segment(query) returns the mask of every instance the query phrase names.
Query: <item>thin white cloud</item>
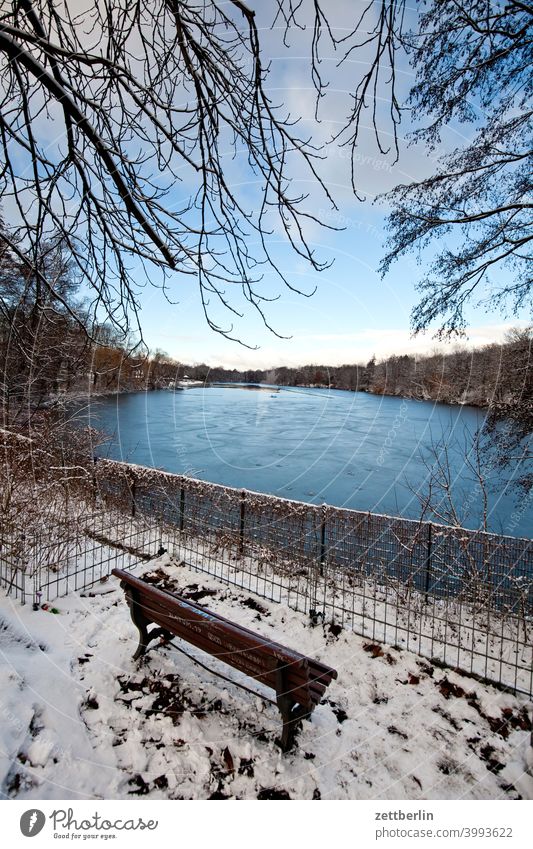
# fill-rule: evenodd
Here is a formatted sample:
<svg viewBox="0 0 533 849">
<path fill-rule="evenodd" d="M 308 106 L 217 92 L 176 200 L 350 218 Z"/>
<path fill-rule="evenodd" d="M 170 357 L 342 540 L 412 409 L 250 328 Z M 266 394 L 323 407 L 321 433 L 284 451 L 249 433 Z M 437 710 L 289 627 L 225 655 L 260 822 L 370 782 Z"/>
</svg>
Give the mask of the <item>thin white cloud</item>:
<svg viewBox="0 0 533 849">
<path fill-rule="evenodd" d="M 295 335 L 291 340 L 282 340 L 257 351 L 212 349 L 204 354 L 203 361 L 212 366 L 218 365 L 241 370 L 248 369 L 261 369 L 283 366 L 295 367 L 306 364 L 317 363 L 335 366 L 345 363 L 364 363 L 374 355 L 379 359 L 393 355 L 414 354 L 424 355 L 437 351 L 441 353 L 449 352 L 459 345 L 468 348 L 477 347 L 491 343 L 501 343 L 511 327 L 527 325 L 523 320 L 498 324 L 470 327 L 466 338 L 440 343 L 428 333 L 413 338 L 406 329 L 398 328 L 381 329 L 377 328 L 366 328 L 353 333 L 324 333 Z"/>
</svg>

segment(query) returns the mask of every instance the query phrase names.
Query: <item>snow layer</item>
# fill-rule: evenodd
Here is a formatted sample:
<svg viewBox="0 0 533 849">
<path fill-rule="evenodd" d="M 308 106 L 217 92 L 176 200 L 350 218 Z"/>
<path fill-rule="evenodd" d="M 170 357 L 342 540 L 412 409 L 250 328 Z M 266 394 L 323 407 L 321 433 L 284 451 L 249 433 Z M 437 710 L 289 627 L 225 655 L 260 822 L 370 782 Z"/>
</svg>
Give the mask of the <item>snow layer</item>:
<svg viewBox="0 0 533 849">
<path fill-rule="evenodd" d="M 4 597 L 0 598 L 0 652 L 4 661 L 0 673 L 0 777 L 2 797 L 25 799 L 149 798 L 324 799 L 533 799 L 530 705 L 526 701 L 439 666 L 409 652 L 377 644 L 328 623 L 313 624 L 305 616 L 172 562 L 166 555 L 135 570 L 258 632 L 334 666 L 339 674 L 308 721 L 303 722 L 294 749 L 284 756 L 275 743 L 281 727 L 277 708 L 204 670 L 171 647 L 156 647 L 139 663 L 131 660 L 138 638 L 122 593 L 114 577 L 105 584 L 106 593 L 73 594 L 61 601 L 59 615 L 34 610 Z M 253 682 L 185 644 L 184 649 L 234 680 L 253 686 Z"/>
</svg>

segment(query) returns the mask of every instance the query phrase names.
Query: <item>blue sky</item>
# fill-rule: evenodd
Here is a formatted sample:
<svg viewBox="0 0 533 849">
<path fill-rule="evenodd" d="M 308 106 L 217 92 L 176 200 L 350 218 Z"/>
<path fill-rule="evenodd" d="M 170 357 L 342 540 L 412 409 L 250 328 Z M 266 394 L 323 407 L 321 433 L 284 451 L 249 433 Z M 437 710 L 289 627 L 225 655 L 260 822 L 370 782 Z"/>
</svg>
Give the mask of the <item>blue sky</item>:
<svg viewBox="0 0 533 849">
<path fill-rule="evenodd" d="M 286 290 L 273 273 L 266 273 L 260 290 L 271 298 L 279 294 L 280 299 L 265 306 L 268 320 L 278 333 L 290 339 L 277 339 L 248 308 L 243 319 L 235 322 L 234 333 L 248 345 L 260 348 L 254 352 L 211 331 L 205 321 L 195 280 L 175 274 L 170 282 L 171 297 L 179 303 L 169 304 L 159 290 L 146 286 L 141 297 L 144 339 L 152 349 L 161 348 L 180 361 L 241 368 L 299 364 L 317 362 L 333 365 L 348 362 L 364 362 L 374 354 L 379 358 L 393 353 L 426 352 L 438 347 L 431 333 L 412 339 L 409 332 L 410 311 L 419 299 L 414 287 L 425 271 L 413 255 L 395 264 L 383 281 L 377 272 L 384 250 L 387 204 L 374 202 L 376 196 L 398 183 L 410 182 L 431 172 L 436 163 L 423 147 L 409 147 L 404 136 L 410 128 L 406 121 L 400 128 L 400 162 L 378 152 L 368 123 L 363 126 L 357 154 L 357 182 L 365 201 L 357 201 L 349 186 L 350 163 L 347 150 L 331 145 L 320 171 L 339 208 L 334 211 L 297 164 L 292 173 L 291 190 L 309 194 L 308 208 L 328 225 L 344 228 L 337 232 L 311 224 L 307 237 L 320 259 L 334 264 L 318 274 L 290 251 L 281 233 L 274 232 L 268 245 L 292 285 L 314 294 L 310 299 Z M 290 33 L 290 48 L 282 50 L 279 32 L 262 29 L 264 57 L 273 60 L 269 86 L 272 98 L 301 120 L 301 136 L 312 132 L 318 141 L 329 139 L 342 125 L 349 103 L 350 86 L 365 57 L 359 52 L 348 63 L 336 68 L 337 57 L 325 47 L 323 69 L 331 84 L 321 108 L 321 123 L 317 126 L 314 119 L 315 98 L 310 79 L 308 53 L 309 31 Z M 518 321 L 473 305 L 466 311 L 470 329 L 466 344 L 479 344 L 502 339 L 506 329 Z M 241 159 L 228 159 L 227 177 L 250 204 L 258 203 L 257 188 L 245 166 L 246 156 L 241 151 Z M 451 127 L 444 133 L 437 156 L 465 143 L 474 132 L 474 125 Z M 353 21 L 354 2 L 336 0 L 334 18 L 340 32 Z M 406 63 L 399 68 L 400 89 L 406 93 L 414 77 Z M 214 309 L 213 317 L 228 328 L 230 316 Z M 185 198 L 188 185 L 185 180 L 181 190 Z"/>
<path fill-rule="evenodd" d="M 333 365 L 349 362 L 366 362 L 374 353 L 378 358 L 394 353 L 417 352 L 423 353 L 438 348 L 445 350 L 458 344 L 480 345 L 503 338 L 506 329 L 518 322 L 473 308 L 469 310 L 469 339 L 438 345 L 431 333 L 412 338 L 409 331 L 410 312 L 418 297 L 414 285 L 423 270 L 412 261 L 405 260 L 398 263 L 384 280 L 376 271 L 382 252 L 384 217 L 364 204 L 350 209 L 351 222 L 344 233 L 325 233 L 323 239 L 315 242 L 316 248 L 326 259 L 335 258 L 332 267 L 320 273 L 311 271 L 295 258 L 285 257 L 292 265 L 291 282 L 310 293 L 316 287 L 316 292 L 309 298 L 282 290 L 275 278 L 267 281 L 267 289 L 273 293 L 281 290 L 281 299 L 268 305 L 268 318 L 278 333 L 291 338 L 279 339 L 263 327 L 258 317 L 249 313 L 237 326 L 244 343 L 260 346 L 256 352 L 221 337 L 206 326 L 195 281 L 188 278 L 182 280 L 174 291 L 179 299 L 177 304 L 168 304 L 159 290 L 151 289 L 143 293 L 142 323 L 146 341 L 152 348 L 160 347 L 177 359 L 189 363 L 203 362 L 234 368 L 257 368 L 318 362 Z M 287 253 L 280 244 L 279 256 Z"/>
<path fill-rule="evenodd" d="M 272 239 L 273 252 L 293 285 L 308 293 L 315 292 L 310 298 L 285 290 L 273 273 L 265 277 L 264 290 L 271 295 L 280 294 L 279 300 L 267 305 L 268 320 L 278 333 L 289 338 L 279 339 L 264 327 L 257 316 L 248 311 L 243 319 L 236 322 L 235 329 L 242 341 L 259 349 L 250 350 L 215 333 L 206 326 L 195 279 L 176 276 L 172 281 L 172 295 L 179 303 L 169 304 L 158 289 L 145 288 L 142 298 L 142 323 L 146 341 L 151 348 L 162 348 L 179 361 L 237 368 L 261 368 L 318 362 L 330 365 L 352 362 L 365 362 L 374 354 L 379 358 L 395 353 L 424 353 L 438 349 L 445 351 L 457 345 L 479 345 L 502 340 L 507 329 L 519 323 L 527 323 L 525 314 L 518 319 L 472 306 L 467 309 L 469 328 L 467 339 L 438 344 L 431 332 L 413 338 L 410 333 L 410 313 L 419 298 L 414 286 L 424 272 L 424 263 L 418 264 L 415 256 L 400 259 L 383 280 L 377 269 L 384 252 L 386 209 L 368 200 L 362 203 L 352 198 L 345 187 L 341 187 L 344 200 L 337 213 L 324 207 L 324 221 L 346 229 L 338 232 L 314 229 L 312 243 L 321 259 L 332 262 L 332 266 L 318 274 L 292 253 L 278 237 Z M 220 312 L 220 321 L 226 328 L 229 319 Z M 392 179 L 401 169 L 401 165 L 387 176 Z"/>
</svg>

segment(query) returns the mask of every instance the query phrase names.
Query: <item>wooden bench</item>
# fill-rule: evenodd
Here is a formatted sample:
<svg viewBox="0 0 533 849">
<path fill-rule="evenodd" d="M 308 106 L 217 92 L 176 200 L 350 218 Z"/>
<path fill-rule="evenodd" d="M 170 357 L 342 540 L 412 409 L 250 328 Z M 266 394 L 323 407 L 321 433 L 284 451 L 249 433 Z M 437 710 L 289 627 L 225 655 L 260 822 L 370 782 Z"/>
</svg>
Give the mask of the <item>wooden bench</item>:
<svg viewBox="0 0 533 849">
<path fill-rule="evenodd" d="M 198 604 L 155 586 L 122 570 L 114 569 L 112 574 L 119 578 L 129 606 L 132 619 L 139 632 L 139 644 L 133 658 L 137 659 L 146 652 L 148 644 L 157 637 L 167 641 L 176 636 L 273 689 L 283 722 L 281 747 L 285 752 L 291 747 L 297 721 L 308 717 L 319 702 L 332 679 L 337 678 L 337 670 L 272 641 L 228 620 Z M 149 631 L 150 624 L 157 626 Z"/>
</svg>

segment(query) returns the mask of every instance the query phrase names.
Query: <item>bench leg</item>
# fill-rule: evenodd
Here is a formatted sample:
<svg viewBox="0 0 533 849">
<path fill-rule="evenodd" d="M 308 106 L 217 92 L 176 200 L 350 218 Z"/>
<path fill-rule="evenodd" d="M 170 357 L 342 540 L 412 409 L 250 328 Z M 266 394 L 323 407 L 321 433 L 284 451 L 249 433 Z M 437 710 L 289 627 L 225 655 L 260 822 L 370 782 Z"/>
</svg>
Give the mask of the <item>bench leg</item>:
<svg viewBox="0 0 533 849">
<path fill-rule="evenodd" d="M 292 710 L 293 705 L 289 699 L 285 697 L 277 697 L 277 704 L 281 714 L 282 722 L 281 748 L 283 752 L 287 752 L 291 748 L 294 737 L 294 724 L 291 718 Z"/>
<path fill-rule="evenodd" d="M 297 723 L 303 716 L 307 712 L 299 707 L 296 707 L 296 703 L 290 694 L 286 692 L 288 684 L 287 684 L 284 666 L 280 665 L 276 671 L 276 702 L 283 722 L 282 733 L 280 744 L 283 752 L 287 752 L 291 747 L 294 741 Z"/>
<path fill-rule="evenodd" d="M 150 642 L 158 637 L 168 642 L 172 638 L 172 634 L 164 628 L 160 627 L 153 628 L 150 632 L 147 630 L 151 622 L 144 615 L 132 589 L 126 586 L 126 596 L 132 620 L 139 632 L 139 644 L 132 658 L 136 660 L 146 653 L 147 647 Z"/>
<path fill-rule="evenodd" d="M 159 637 L 160 638 L 167 642 L 173 637 L 169 632 L 162 628 L 157 627 L 148 632 L 146 625 L 148 624 L 145 619 L 145 622 L 136 623 L 139 630 L 139 645 L 133 657 L 134 661 L 146 653 L 148 644 L 153 640 Z"/>
<path fill-rule="evenodd" d="M 143 615 L 134 593 L 129 587 L 125 587 L 127 602 L 129 607 L 131 618 L 139 632 L 139 641 L 138 646 L 133 656 L 134 661 L 145 654 L 147 646 L 150 641 L 150 637 L 148 633 L 147 626 L 150 624 L 148 619 Z"/>
<path fill-rule="evenodd" d="M 133 660 L 137 660 L 137 659 L 145 654 L 149 640 L 148 633 L 146 627 L 143 623 L 136 623 L 139 631 L 139 641 L 138 646 L 133 656 Z"/>
</svg>

